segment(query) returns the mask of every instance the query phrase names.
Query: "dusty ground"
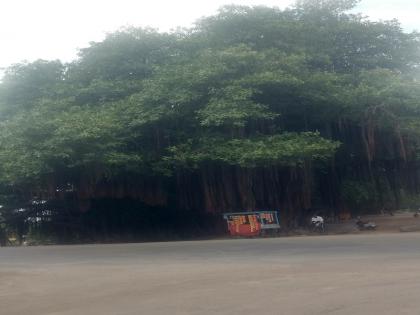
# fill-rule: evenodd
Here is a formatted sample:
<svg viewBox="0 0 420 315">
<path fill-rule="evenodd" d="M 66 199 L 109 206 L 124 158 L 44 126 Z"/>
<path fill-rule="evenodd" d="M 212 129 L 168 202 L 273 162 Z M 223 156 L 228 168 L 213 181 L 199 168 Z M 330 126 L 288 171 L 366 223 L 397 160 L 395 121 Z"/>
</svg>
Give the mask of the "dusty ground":
<svg viewBox="0 0 420 315">
<path fill-rule="evenodd" d="M 325 236 L 162 243 L 106 245 L 64 246 L 0 248 L 0 314 L 8 315 L 21 314 L 197 314 L 410 314 L 420 314 L 420 233 Z"/>
<path fill-rule="evenodd" d="M 420 216 L 417 218 L 414 217 L 412 212 L 407 212 L 401 211 L 397 212 L 392 216 L 388 214 L 382 215 L 378 215 L 362 216 L 362 221 L 373 221 L 378 225 L 376 231 L 366 231 L 360 232 L 357 228 L 355 224 L 355 219 L 341 222 L 334 224 L 327 224 L 327 231 L 331 234 L 340 234 L 351 233 L 355 234 L 366 233 L 370 234 L 377 233 L 398 233 L 402 231 L 416 231 L 420 232 Z"/>
</svg>

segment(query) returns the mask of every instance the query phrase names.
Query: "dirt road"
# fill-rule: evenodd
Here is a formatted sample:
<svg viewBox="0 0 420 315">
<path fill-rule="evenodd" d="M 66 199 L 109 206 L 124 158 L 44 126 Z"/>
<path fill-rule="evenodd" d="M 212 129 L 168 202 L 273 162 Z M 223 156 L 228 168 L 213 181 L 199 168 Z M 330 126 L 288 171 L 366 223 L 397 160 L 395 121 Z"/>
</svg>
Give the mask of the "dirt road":
<svg viewBox="0 0 420 315">
<path fill-rule="evenodd" d="M 388 234 L 332 236 L 244 240 L 230 240 L 112 245 L 58 246 L 15 248 L 0 248 L 0 315 L 41 314 L 269 314 L 420 314 L 420 234 L 411 234 Z"/>
</svg>

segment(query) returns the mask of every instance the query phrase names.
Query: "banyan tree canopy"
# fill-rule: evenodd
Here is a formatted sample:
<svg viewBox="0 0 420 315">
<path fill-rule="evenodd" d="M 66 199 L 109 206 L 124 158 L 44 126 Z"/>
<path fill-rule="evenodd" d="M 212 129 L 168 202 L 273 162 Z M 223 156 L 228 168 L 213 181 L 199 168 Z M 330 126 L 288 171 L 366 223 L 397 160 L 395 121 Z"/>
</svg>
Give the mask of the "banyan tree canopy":
<svg viewBox="0 0 420 315">
<path fill-rule="evenodd" d="M 216 15 L 200 19 L 193 28 L 169 33 L 162 33 L 152 29 L 124 28 L 80 51 L 78 59 L 68 64 L 42 60 L 14 65 L 8 68 L 0 85 L 0 180 L 4 205 L 13 200 L 63 200 L 71 196 L 76 211 L 89 211 L 92 200 L 134 199 L 149 205 L 178 210 L 218 212 L 259 209 L 282 209 L 281 217 L 291 222 L 313 207 L 324 207 L 332 216 L 344 211 L 375 210 L 417 202 L 420 188 L 419 142 L 420 138 L 420 33 L 404 33 L 397 21 L 374 22 L 350 11 L 356 1 L 303 0 L 284 10 L 265 7 L 225 6 Z"/>
</svg>

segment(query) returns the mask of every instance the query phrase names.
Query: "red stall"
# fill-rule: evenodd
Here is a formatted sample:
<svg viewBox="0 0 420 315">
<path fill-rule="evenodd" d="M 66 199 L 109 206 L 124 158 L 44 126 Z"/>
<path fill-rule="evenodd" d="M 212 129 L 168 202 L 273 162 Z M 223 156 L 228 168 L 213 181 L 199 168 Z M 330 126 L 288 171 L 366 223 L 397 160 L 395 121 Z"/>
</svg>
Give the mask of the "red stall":
<svg viewBox="0 0 420 315">
<path fill-rule="evenodd" d="M 225 213 L 224 217 L 227 222 L 228 228 L 230 235 L 235 236 L 257 236 L 261 234 L 267 230 L 276 230 L 280 229 L 278 217 L 276 211 L 256 211 L 252 212 Z"/>
</svg>

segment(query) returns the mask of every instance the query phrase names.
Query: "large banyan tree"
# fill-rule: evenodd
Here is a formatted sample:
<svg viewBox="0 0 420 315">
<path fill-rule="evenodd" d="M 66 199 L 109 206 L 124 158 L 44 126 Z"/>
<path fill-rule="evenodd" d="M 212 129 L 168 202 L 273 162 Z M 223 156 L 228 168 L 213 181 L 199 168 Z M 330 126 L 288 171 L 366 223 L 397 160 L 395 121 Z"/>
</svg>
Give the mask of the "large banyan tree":
<svg viewBox="0 0 420 315">
<path fill-rule="evenodd" d="M 420 33 L 405 33 L 397 21 L 375 22 L 351 12 L 356 0 L 303 0 L 284 10 L 265 7 L 228 6 L 220 9 L 217 15 L 201 19 L 190 29 L 163 34 L 152 29 L 127 28 L 111 34 L 104 40 L 81 50 L 78 59 L 68 65 L 55 61 L 39 61 L 14 65 L 7 70 L 0 87 L 0 176 L 3 209 L 34 208 L 46 212 L 61 208 L 70 213 L 92 211 L 105 203 L 114 211 L 113 220 L 117 220 L 120 201 L 132 200 L 170 212 L 211 213 L 257 209 L 279 209 L 284 222 L 290 225 L 299 224 L 306 213 L 320 207 L 330 216 L 337 216 L 342 212 L 372 211 L 404 205 L 416 205 L 420 188 L 419 146 L 420 134 Z"/>
</svg>

